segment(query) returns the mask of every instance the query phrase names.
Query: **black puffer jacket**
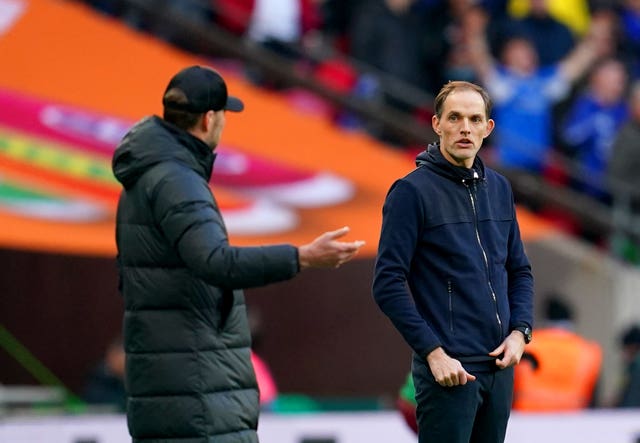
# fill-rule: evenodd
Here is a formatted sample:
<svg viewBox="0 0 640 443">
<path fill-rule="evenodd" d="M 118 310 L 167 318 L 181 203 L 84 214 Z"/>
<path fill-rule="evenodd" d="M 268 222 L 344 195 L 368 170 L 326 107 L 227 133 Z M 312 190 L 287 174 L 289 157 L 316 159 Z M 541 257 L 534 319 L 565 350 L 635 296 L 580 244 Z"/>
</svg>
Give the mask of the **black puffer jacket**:
<svg viewBox="0 0 640 443">
<path fill-rule="evenodd" d="M 290 245 L 238 248 L 229 246 L 227 234 L 219 209 L 208 185 L 212 170 L 214 155 L 204 142 L 157 117 L 149 117 L 138 123 L 125 137 L 115 152 L 113 160 L 114 174 L 124 187 L 118 207 L 116 235 L 121 289 L 125 301 L 124 332 L 126 358 L 127 413 L 129 430 L 135 442 L 257 442 L 258 398 L 257 384 L 250 360 L 250 336 L 241 288 L 255 287 L 292 278 L 298 271 L 297 249 Z"/>
</svg>

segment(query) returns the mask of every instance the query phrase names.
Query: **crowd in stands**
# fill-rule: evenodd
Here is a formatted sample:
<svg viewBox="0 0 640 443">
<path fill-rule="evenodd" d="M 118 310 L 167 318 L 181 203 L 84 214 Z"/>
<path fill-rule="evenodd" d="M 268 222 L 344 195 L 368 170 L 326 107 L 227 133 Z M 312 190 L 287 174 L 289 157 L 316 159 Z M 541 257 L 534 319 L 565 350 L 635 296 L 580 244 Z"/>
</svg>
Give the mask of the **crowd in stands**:
<svg viewBox="0 0 640 443">
<path fill-rule="evenodd" d="M 300 61 L 318 81 L 341 93 L 405 113 L 416 125 L 429 124 L 431 97 L 448 80 L 469 80 L 487 87 L 494 101 L 494 117 L 498 124 L 482 157 L 495 166 L 542 177 L 551 184 L 564 186 L 618 211 L 621 227 L 629 226 L 628 220 L 638 212 L 638 200 L 631 186 L 615 186 L 629 181 L 632 160 L 638 132 L 637 93 L 640 76 L 640 0 L 164 0 L 153 4 L 202 24 L 214 23 L 227 31 L 295 63 Z M 393 146 L 413 151 L 417 146 L 408 145 L 393 135 L 352 116 L 335 110 L 328 116 L 341 126 L 361 128 Z M 120 17 L 132 26 L 145 29 L 143 17 L 125 0 L 84 0 L 103 12 Z M 594 240 L 612 246 L 612 252 L 627 260 L 640 263 L 639 237 L 622 229 L 615 242 L 592 235 Z M 252 82 L 270 88 L 287 89 L 254 67 L 246 66 L 245 73 Z M 185 41 L 165 29 L 148 29 L 165 39 L 184 45 Z M 579 227 L 574 227 L 575 234 L 581 234 Z M 151 0 L 137 0 L 138 5 Z"/>
</svg>

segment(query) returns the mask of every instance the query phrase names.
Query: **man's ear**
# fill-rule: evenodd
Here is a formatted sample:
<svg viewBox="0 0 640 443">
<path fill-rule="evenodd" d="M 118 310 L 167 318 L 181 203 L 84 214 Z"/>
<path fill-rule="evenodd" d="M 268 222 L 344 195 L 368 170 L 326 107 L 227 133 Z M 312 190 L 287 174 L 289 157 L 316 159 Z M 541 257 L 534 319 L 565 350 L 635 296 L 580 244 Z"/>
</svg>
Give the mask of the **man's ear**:
<svg viewBox="0 0 640 443">
<path fill-rule="evenodd" d="M 493 119 L 489 119 L 487 122 L 487 130 L 486 130 L 484 138 L 488 137 L 491 133 L 495 126 L 495 123 Z"/>
<path fill-rule="evenodd" d="M 441 131 L 439 125 L 440 127 L 440 122 L 437 116 L 437 115 L 434 114 L 432 117 L 432 127 L 435 133 L 439 135 L 440 135 Z"/>
<path fill-rule="evenodd" d="M 199 124 L 200 125 L 200 129 L 204 132 L 208 132 L 215 121 L 215 112 L 212 110 L 210 110 L 203 114 Z"/>
</svg>

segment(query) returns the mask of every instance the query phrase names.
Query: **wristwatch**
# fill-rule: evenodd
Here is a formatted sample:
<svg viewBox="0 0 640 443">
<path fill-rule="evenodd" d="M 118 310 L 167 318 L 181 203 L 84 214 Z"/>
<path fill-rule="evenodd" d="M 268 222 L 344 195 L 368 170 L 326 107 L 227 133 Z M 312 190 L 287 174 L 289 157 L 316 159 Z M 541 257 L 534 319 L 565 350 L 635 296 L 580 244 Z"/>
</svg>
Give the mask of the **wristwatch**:
<svg viewBox="0 0 640 443">
<path fill-rule="evenodd" d="M 525 340 L 525 344 L 527 344 L 531 342 L 532 338 L 532 330 L 530 327 L 526 326 L 519 326 L 512 329 L 521 332 L 523 335 Z"/>
</svg>

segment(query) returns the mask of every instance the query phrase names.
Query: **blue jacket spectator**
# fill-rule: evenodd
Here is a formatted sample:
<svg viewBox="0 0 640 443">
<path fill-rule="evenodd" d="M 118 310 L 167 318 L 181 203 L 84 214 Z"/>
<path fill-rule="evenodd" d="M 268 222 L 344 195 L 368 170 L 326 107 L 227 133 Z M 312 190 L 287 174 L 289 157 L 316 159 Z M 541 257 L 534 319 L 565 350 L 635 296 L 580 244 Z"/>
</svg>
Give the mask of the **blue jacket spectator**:
<svg viewBox="0 0 640 443">
<path fill-rule="evenodd" d="M 611 154 L 612 144 L 621 126 L 628 118 L 628 109 L 624 96 L 627 83 L 627 75 L 623 64 L 617 60 L 609 59 L 599 64 L 590 75 L 588 87 L 579 95 L 570 108 L 561 128 L 561 138 L 568 151 L 576 160 L 578 169 L 572 180 L 577 189 L 588 193 L 597 198 L 606 199 L 607 194 L 604 183 L 604 177 Z M 589 180 L 582 180 L 583 176 Z"/>
</svg>

